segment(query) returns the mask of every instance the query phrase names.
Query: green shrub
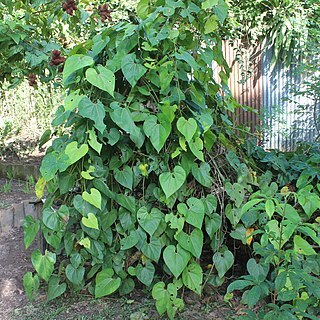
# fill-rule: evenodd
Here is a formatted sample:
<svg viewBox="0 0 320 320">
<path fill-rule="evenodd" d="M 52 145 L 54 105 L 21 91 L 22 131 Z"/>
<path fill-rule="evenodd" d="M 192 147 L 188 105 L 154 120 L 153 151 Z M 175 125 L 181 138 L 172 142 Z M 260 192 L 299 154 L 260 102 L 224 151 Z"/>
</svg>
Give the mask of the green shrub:
<svg viewBox="0 0 320 320">
<path fill-rule="evenodd" d="M 142 0 L 138 6 L 139 23 L 122 23 L 102 30 L 85 43 L 74 48 L 64 64 L 63 81 L 69 92 L 64 104 L 58 109 L 53 125 L 67 128 L 53 142 L 42 162 L 41 169 L 42 178 L 36 186 L 40 197 L 45 184 L 48 194 L 40 222 L 29 218 L 25 222 L 25 245 L 29 246 L 40 227 L 50 248 L 43 256 L 38 249 L 31 255 L 36 274 L 27 273 L 24 279 L 26 291 L 33 298 L 41 277 L 48 285 L 48 301 L 65 292 L 67 285 L 71 290 L 79 291 L 85 288 L 98 298 L 117 291 L 121 294 L 130 293 L 138 282 L 150 288 L 160 314 L 167 313 L 171 319 L 184 304 L 177 293 L 183 286 L 201 295 L 205 274 L 200 263 L 204 245 L 212 248 L 215 266 L 208 274 L 221 284 L 233 263 L 233 255 L 224 244 L 221 230 L 222 216 L 217 211 L 217 199 L 211 192 L 214 184 L 213 171 L 210 166 L 215 160 L 210 152 L 222 145 L 233 148 L 231 124 L 226 115 L 226 111 L 233 108 L 233 100 L 229 97 L 226 85 L 229 70 L 222 56 L 219 26 L 227 16 L 227 5 L 223 3 L 177 1 L 157 2 L 152 5 Z M 220 82 L 214 80 L 213 61 L 220 69 Z M 56 210 L 53 205 L 59 200 L 61 204 Z M 224 92 L 224 99 L 219 95 Z M 57 263 L 59 271 L 55 271 Z"/>
</svg>

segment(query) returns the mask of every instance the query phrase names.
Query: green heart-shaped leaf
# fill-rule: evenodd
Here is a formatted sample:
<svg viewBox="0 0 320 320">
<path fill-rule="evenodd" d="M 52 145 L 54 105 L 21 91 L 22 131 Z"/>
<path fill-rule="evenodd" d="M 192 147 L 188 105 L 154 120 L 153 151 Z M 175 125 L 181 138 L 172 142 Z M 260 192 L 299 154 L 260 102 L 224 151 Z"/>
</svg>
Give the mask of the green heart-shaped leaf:
<svg viewBox="0 0 320 320">
<path fill-rule="evenodd" d="M 82 193 L 82 197 L 83 199 L 97 208 L 101 210 L 101 196 L 100 192 L 96 189 L 95 188 L 91 188 L 89 193 L 86 191 Z"/>
<path fill-rule="evenodd" d="M 159 179 L 161 187 L 165 194 L 167 198 L 168 198 L 181 188 L 181 187 L 184 183 L 186 179 L 186 174 L 184 170 L 181 166 L 176 166 L 173 171 L 173 173 L 167 172 L 160 174 Z"/>
<path fill-rule="evenodd" d="M 150 259 L 156 262 L 158 262 L 159 259 L 161 254 L 162 246 L 160 238 L 156 237 L 151 237 L 149 242 L 145 241 L 143 243 L 141 247 L 141 250 L 144 255 Z"/>
<path fill-rule="evenodd" d="M 121 280 L 118 276 L 118 278 L 112 278 L 114 274 L 114 270 L 110 268 L 106 268 L 97 274 L 96 278 L 95 297 L 95 298 L 99 298 L 113 293 L 114 292 L 119 288 L 121 284 Z"/>
<path fill-rule="evenodd" d="M 101 152 L 101 151 L 103 144 L 98 142 L 97 137 L 97 136 L 94 129 L 90 129 L 92 130 L 88 130 L 87 132 L 89 135 L 88 143 L 99 155 Z"/>
<path fill-rule="evenodd" d="M 114 176 L 117 182 L 123 186 L 131 190 L 132 190 L 133 184 L 133 176 L 134 176 L 132 168 L 131 169 L 128 165 L 124 165 L 122 170 L 116 169 L 114 171 Z"/>
<path fill-rule="evenodd" d="M 174 245 L 170 245 L 166 247 L 163 253 L 163 257 L 166 264 L 169 269 L 176 278 L 180 277 L 179 276 L 183 271 L 186 267 L 190 258 L 190 253 L 182 248 L 179 244 L 175 247 Z"/>
<path fill-rule="evenodd" d="M 196 120 L 192 118 L 189 118 L 187 121 L 184 117 L 180 117 L 177 122 L 177 128 L 185 138 L 188 143 L 189 143 L 196 132 L 198 126 Z"/>
<path fill-rule="evenodd" d="M 227 250 L 222 251 L 224 252 L 216 252 L 213 257 L 213 263 L 215 267 L 218 272 L 218 275 L 221 279 L 225 274 L 232 266 L 234 262 L 234 257 L 231 251 Z"/>
<path fill-rule="evenodd" d="M 186 222 L 201 230 L 202 226 L 204 218 L 204 211 L 205 211 L 203 203 L 201 200 L 193 197 L 192 197 L 187 200 L 187 202 L 189 209 L 186 214 Z"/>
<path fill-rule="evenodd" d="M 191 168 L 192 172 L 192 174 L 197 181 L 198 182 L 202 185 L 208 188 L 210 188 L 212 185 L 212 178 L 210 175 L 210 173 L 211 169 L 209 164 L 205 163 L 201 163 L 199 167 L 196 163 L 194 163 Z"/>
<path fill-rule="evenodd" d="M 95 229 L 99 230 L 98 220 L 96 216 L 92 213 L 88 213 L 88 217 L 82 217 L 82 221 L 83 225 L 89 228 Z"/>
<path fill-rule="evenodd" d="M 40 250 L 36 250 L 32 253 L 31 258 L 32 264 L 40 277 L 44 279 L 47 283 L 54 269 L 54 265 L 56 261 L 56 255 L 53 253 L 46 250 L 45 255 L 41 254 Z"/>
<path fill-rule="evenodd" d="M 186 250 L 193 254 L 193 256 L 194 256 L 199 259 L 201 255 L 202 251 L 203 241 L 203 234 L 201 230 L 196 228 L 192 231 L 190 235 L 187 234 L 182 231 L 183 232 L 178 233 L 175 237 L 181 247 Z"/>
<path fill-rule="evenodd" d="M 136 230 L 134 230 L 130 232 L 129 236 L 126 237 L 120 240 L 121 248 L 121 250 L 127 250 L 131 248 L 137 244 L 139 240 L 140 239 L 138 234 Z"/>
<path fill-rule="evenodd" d="M 131 113 L 127 107 L 123 108 L 116 102 L 114 102 L 110 105 L 114 112 L 110 112 L 110 116 L 113 122 L 117 124 L 122 130 L 130 134 L 130 139 L 135 143 L 138 148 L 141 148 L 144 142 L 145 136 L 141 128 L 135 125 L 135 124 L 132 118 L 132 114 Z"/>
<path fill-rule="evenodd" d="M 146 207 L 142 207 L 137 211 L 137 216 L 138 222 L 142 228 L 152 236 L 157 229 L 160 223 L 163 218 L 163 214 L 160 210 L 156 208 L 152 208 L 150 213 L 149 214 Z"/>
<path fill-rule="evenodd" d="M 80 285 L 84 277 L 85 269 L 83 266 L 78 266 L 80 267 L 76 268 L 71 264 L 68 264 L 65 270 L 66 276 L 70 282 L 71 282 L 75 285 Z"/>
<path fill-rule="evenodd" d="M 147 262 L 145 266 L 143 266 L 140 264 L 139 263 L 135 269 L 135 271 L 136 275 L 140 282 L 147 286 L 150 286 L 153 280 L 155 272 L 155 268 L 153 264 L 151 262 Z"/>
<path fill-rule="evenodd" d="M 24 236 L 24 240 L 25 248 L 27 249 L 31 244 L 37 235 L 40 228 L 40 221 L 38 220 L 34 220 L 33 216 L 27 215 L 24 220 L 23 224 Z"/>
<path fill-rule="evenodd" d="M 41 174 L 46 181 L 51 181 L 49 180 L 53 179 L 58 170 L 62 172 L 66 170 L 70 164 L 69 157 L 64 153 L 59 153 L 55 151 L 54 151 L 45 155 L 42 161 L 40 169 Z"/>
<path fill-rule="evenodd" d="M 198 137 L 188 142 L 191 151 L 200 161 L 204 161 L 204 158 L 202 150 L 203 150 L 203 141 L 201 140 L 202 139 Z"/>
<path fill-rule="evenodd" d="M 68 84 L 70 80 L 69 78 L 74 72 L 83 68 L 94 64 L 94 59 L 93 61 L 92 57 L 81 54 L 76 54 L 67 58 L 64 65 L 63 72 L 63 83 Z"/>
<path fill-rule="evenodd" d="M 79 114 L 83 117 L 91 120 L 94 122 L 94 126 L 102 135 L 106 129 L 106 125 L 104 124 L 105 110 L 104 106 L 98 99 L 97 103 L 93 103 L 87 96 L 80 101 L 78 108 L 78 114 Z"/>
<path fill-rule="evenodd" d="M 59 284 L 60 279 L 59 276 L 55 275 L 52 275 L 50 279 L 48 284 L 47 301 L 48 302 L 58 297 L 63 294 L 66 290 L 66 286 L 67 287 L 66 283 Z"/>
<path fill-rule="evenodd" d="M 123 73 L 123 74 L 132 87 L 134 87 L 139 79 L 146 73 L 147 69 L 141 64 L 137 63 L 136 55 L 133 52 L 132 54 L 128 54 L 124 56 L 121 62 L 121 69 Z"/>
<path fill-rule="evenodd" d="M 34 300 L 38 291 L 40 282 L 39 279 L 38 275 L 33 276 L 31 272 L 28 272 L 24 274 L 23 279 L 23 284 L 26 296 L 27 296 L 30 301 Z"/>
<path fill-rule="evenodd" d="M 102 90 L 108 92 L 112 97 L 114 96 L 115 82 L 115 76 L 113 72 L 106 68 L 100 65 L 97 66 L 97 72 L 96 69 L 92 68 L 87 69 L 86 74 L 86 78 L 88 82 Z"/>
<path fill-rule="evenodd" d="M 67 112 L 67 110 L 73 111 L 76 107 L 77 108 L 80 102 L 85 96 L 86 95 L 79 94 L 80 90 L 79 88 L 78 90 L 71 92 L 65 99 L 64 104 L 64 108 Z"/>
<path fill-rule="evenodd" d="M 158 118 L 154 115 L 150 115 L 145 121 L 143 127 L 143 129 L 145 133 L 149 138 L 152 144 L 157 151 L 159 154 L 159 152 L 163 147 L 166 141 L 170 134 L 171 130 L 171 125 L 169 121 L 167 120 L 158 122 Z"/>
<path fill-rule="evenodd" d="M 70 165 L 76 162 L 80 159 L 86 155 L 89 149 L 87 144 L 82 144 L 78 149 L 78 143 L 77 141 L 73 141 L 67 145 L 65 149 L 65 153 L 68 157 L 69 158 L 68 163 L 68 165 Z"/>
<path fill-rule="evenodd" d="M 200 295 L 201 295 L 201 290 L 203 277 L 203 273 L 202 269 L 200 265 L 194 262 L 188 265 L 188 267 L 182 272 L 182 278 L 184 285 L 191 290 Z"/>
</svg>

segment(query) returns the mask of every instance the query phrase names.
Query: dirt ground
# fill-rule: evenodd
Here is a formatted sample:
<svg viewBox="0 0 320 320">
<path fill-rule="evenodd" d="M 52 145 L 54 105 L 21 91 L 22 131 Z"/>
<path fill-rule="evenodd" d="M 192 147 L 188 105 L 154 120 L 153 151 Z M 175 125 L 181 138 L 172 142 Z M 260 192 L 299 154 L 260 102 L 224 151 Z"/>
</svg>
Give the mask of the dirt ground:
<svg viewBox="0 0 320 320">
<path fill-rule="evenodd" d="M 33 270 L 29 258 L 28 258 L 32 249 L 25 251 L 23 243 L 23 231 L 20 229 L 13 229 L 7 233 L 0 234 L 0 320 L 11 320 L 10 312 L 17 308 L 25 305 L 29 302 L 23 292 L 22 279 L 24 273 Z"/>
</svg>

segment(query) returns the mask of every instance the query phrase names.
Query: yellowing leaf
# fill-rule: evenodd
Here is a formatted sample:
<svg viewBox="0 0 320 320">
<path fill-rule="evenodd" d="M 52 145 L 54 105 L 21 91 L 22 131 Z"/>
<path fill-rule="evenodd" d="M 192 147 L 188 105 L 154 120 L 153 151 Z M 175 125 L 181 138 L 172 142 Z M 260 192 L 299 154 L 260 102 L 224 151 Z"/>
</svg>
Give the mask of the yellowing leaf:
<svg viewBox="0 0 320 320">
<path fill-rule="evenodd" d="M 91 249 L 90 248 L 91 243 L 89 238 L 87 237 L 82 239 L 81 239 L 78 243 L 87 249 Z"/>
<path fill-rule="evenodd" d="M 141 171 L 142 176 L 144 176 L 144 177 L 148 175 L 148 164 L 140 164 L 139 167 L 140 173 Z"/>
<path fill-rule="evenodd" d="M 250 245 L 253 239 L 253 236 L 251 235 L 254 231 L 254 228 L 250 228 L 246 229 L 246 242 L 249 246 Z"/>
<path fill-rule="evenodd" d="M 42 176 L 37 182 L 35 188 L 35 192 L 38 199 L 39 199 L 43 198 L 44 194 L 44 190 L 46 185 L 46 181 Z"/>
</svg>

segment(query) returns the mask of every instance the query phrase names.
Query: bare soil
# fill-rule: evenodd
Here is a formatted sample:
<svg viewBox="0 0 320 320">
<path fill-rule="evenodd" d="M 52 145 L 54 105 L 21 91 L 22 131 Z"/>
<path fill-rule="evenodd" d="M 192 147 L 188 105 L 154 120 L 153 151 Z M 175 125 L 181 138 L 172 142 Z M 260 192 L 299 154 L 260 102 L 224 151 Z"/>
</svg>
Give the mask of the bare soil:
<svg viewBox="0 0 320 320">
<path fill-rule="evenodd" d="M 7 233 L 0 234 L 0 319 L 3 320 L 12 319 L 10 313 L 16 308 L 26 305 L 28 302 L 26 297 L 23 292 L 22 279 L 25 272 L 33 270 L 29 258 L 30 253 L 32 249 L 25 251 L 23 243 L 23 233 L 22 229 L 13 229 Z"/>
</svg>

